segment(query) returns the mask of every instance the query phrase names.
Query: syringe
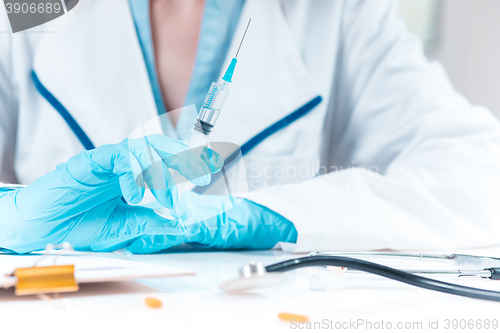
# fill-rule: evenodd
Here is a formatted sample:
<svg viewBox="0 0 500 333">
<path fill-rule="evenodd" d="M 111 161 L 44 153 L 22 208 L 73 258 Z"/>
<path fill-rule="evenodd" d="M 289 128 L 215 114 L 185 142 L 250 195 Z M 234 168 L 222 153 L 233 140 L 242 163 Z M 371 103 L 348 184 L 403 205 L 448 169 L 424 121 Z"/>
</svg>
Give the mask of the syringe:
<svg viewBox="0 0 500 333">
<path fill-rule="evenodd" d="M 208 137 L 215 125 L 226 100 L 230 90 L 229 87 L 237 60 L 236 58 L 233 58 L 222 80 L 222 83 L 212 82 L 211 86 L 208 92 L 195 123 L 186 143 L 188 147 L 193 148 L 205 145 L 208 141 Z"/>
<path fill-rule="evenodd" d="M 213 82 L 208 92 L 197 119 L 189 137 L 186 143 L 191 148 L 199 146 L 201 140 L 197 138 L 201 135 L 203 140 L 208 138 L 205 137 L 209 135 L 216 123 L 229 93 L 229 85 L 231 82 L 232 78 L 237 62 L 237 58 L 242 44 L 244 40 L 249 26 L 251 22 L 251 18 L 248 23 L 241 41 L 238 48 L 235 56 L 231 61 L 222 79 L 222 83 Z"/>
<path fill-rule="evenodd" d="M 203 103 L 198 116 L 187 140 L 186 145 L 190 148 L 194 148 L 209 145 L 209 136 L 217 121 L 229 93 L 229 84 L 231 83 L 233 74 L 237 63 L 237 58 L 251 21 L 250 19 L 246 27 L 235 56 L 231 61 L 223 77 L 221 83 L 212 82 L 211 86 Z M 184 191 L 188 181 L 176 171 L 173 171 L 173 177 L 176 183 L 179 200 Z M 170 211 L 164 208 L 159 213 L 164 216 Z M 231 193 L 229 187 L 227 192 Z"/>
</svg>

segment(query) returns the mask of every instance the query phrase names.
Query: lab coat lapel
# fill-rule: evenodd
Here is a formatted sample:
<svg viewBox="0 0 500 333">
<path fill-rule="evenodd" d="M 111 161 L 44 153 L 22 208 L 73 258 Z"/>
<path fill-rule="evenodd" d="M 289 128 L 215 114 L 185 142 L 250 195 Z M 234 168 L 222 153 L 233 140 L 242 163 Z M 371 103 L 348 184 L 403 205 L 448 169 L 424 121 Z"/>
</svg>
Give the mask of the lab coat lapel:
<svg viewBox="0 0 500 333">
<path fill-rule="evenodd" d="M 279 2 L 275 0 L 247 0 L 237 28 L 223 70 L 227 67 L 237 48 L 250 16 L 252 21 L 239 55 L 230 95 L 220 116 L 218 123 L 213 132 L 212 141 L 222 141 L 235 143 L 241 146 L 257 135 L 303 106 L 316 97 L 320 95 L 318 85 L 306 67 L 299 48 L 294 39 Z"/>
<path fill-rule="evenodd" d="M 141 49 L 138 41 L 132 16 L 127 1 L 86 0 L 81 2 L 75 9 L 54 22 L 56 33 L 45 35 L 36 49 L 33 69 L 40 81 L 72 115 L 96 146 L 118 142 L 126 138 L 138 126 L 157 115 L 156 107 L 152 93 Z"/>
</svg>

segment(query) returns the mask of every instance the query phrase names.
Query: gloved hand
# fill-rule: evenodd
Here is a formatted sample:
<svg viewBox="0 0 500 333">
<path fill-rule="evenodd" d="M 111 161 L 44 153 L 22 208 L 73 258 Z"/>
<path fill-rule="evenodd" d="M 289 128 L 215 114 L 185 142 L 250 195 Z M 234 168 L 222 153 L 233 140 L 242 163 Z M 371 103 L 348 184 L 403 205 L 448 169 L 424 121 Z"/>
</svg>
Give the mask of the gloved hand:
<svg viewBox="0 0 500 333">
<path fill-rule="evenodd" d="M 175 218 L 177 231 L 162 235 L 147 235 L 139 238 L 130 244 L 127 249 L 133 253 L 152 253 L 185 243 L 198 246 L 216 249 L 268 249 L 273 247 L 279 242 L 288 242 L 295 243 L 298 235 L 293 223 L 271 210 L 267 208 L 250 201 L 235 198 L 236 202 L 235 207 L 229 196 L 217 196 L 201 195 L 191 192 L 185 192 L 172 214 Z M 98 251 L 107 251 L 116 249 L 116 245 L 110 240 L 92 248 Z"/>
<path fill-rule="evenodd" d="M 166 208 L 173 208 L 177 202 L 177 192 L 174 180 L 167 167 L 176 170 L 187 179 L 199 186 L 207 185 L 211 178 L 210 174 L 219 171 L 223 164 L 222 158 L 215 152 L 205 147 L 196 152 L 190 149 L 183 143 L 161 135 L 154 135 L 139 139 L 125 140 L 119 144 L 106 145 L 90 151 L 84 151 L 64 163 L 57 166 L 56 170 L 47 174 L 25 188 L 0 195 L 0 247 L 21 253 L 42 249 L 49 243 L 57 244 L 66 241 L 71 243 L 76 250 L 91 250 L 102 242 L 112 242 L 116 248 L 124 247 L 144 235 L 167 235 L 180 233 L 176 221 L 168 220 L 157 215 L 151 209 L 125 204 L 122 200 L 122 196 L 129 202 L 135 204 L 142 200 L 146 184 L 150 188 L 156 199 Z"/>
</svg>

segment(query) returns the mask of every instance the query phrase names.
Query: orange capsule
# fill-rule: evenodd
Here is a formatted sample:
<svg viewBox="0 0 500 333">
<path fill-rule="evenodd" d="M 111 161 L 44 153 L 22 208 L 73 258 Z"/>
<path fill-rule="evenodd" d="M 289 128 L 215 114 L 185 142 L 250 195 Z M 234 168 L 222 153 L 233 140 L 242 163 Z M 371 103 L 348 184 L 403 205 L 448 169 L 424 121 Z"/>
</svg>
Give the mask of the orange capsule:
<svg viewBox="0 0 500 333">
<path fill-rule="evenodd" d="M 306 322 L 309 320 L 308 317 L 300 315 L 285 313 L 280 313 L 278 316 L 280 319 L 285 321 L 289 322 L 293 320 L 297 322 Z"/>
<path fill-rule="evenodd" d="M 145 299 L 145 303 L 151 308 L 158 308 L 162 307 L 162 303 L 161 301 L 157 299 L 152 297 L 149 297 Z"/>
</svg>

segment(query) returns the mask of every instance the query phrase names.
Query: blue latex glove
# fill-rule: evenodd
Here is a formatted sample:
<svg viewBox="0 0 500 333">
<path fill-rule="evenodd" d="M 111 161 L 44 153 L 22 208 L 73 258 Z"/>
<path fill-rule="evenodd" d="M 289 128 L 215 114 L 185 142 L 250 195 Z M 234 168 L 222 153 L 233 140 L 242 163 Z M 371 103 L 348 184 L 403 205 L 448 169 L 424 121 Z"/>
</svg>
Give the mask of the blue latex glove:
<svg viewBox="0 0 500 333">
<path fill-rule="evenodd" d="M 215 196 L 201 195 L 191 192 L 185 192 L 181 198 L 173 214 L 177 223 L 177 233 L 173 232 L 165 235 L 148 235 L 135 240 L 127 249 L 133 253 L 152 253 L 185 243 L 215 249 L 268 249 L 273 247 L 279 242 L 288 242 L 295 243 L 298 235 L 293 223 L 271 210 L 248 200 L 236 199 L 237 203 L 235 207 L 228 196 Z M 92 249 L 102 251 L 114 250 L 118 248 L 111 242 L 104 242 Z"/>
<path fill-rule="evenodd" d="M 71 243 L 75 249 L 89 250 L 103 242 L 113 242 L 116 247 L 124 247 L 144 235 L 158 235 L 179 234 L 177 222 L 160 217 L 151 209 L 125 204 L 122 200 L 122 196 L 130 203 L 137 204 L 142 200 L 146 184 L 156 198 L 166 208 L 173 208 L 177 202 L 177 192 L 174 180 L 167 167 L 175 170 L 195 184 L 201 186 L 209 184 L 212 172 L 217 172 L 223 166 L 223 160 L 218 154 L 207 148 L 202 148 L 198 151 L 191 150 L 183 143 L 161 135 L 154 135 L 140 139 L 126 140 L 119 144 L 108 145 L 89 151 L 84 151 L 72 158 L 66 163 L 58 165 L 55 171 L 49 173 L 23 189 L 0 194 L 0 247 L 21 253 L 42 249 L 49 243 L 57 244 L 66 241 Z"/>
</svg>

